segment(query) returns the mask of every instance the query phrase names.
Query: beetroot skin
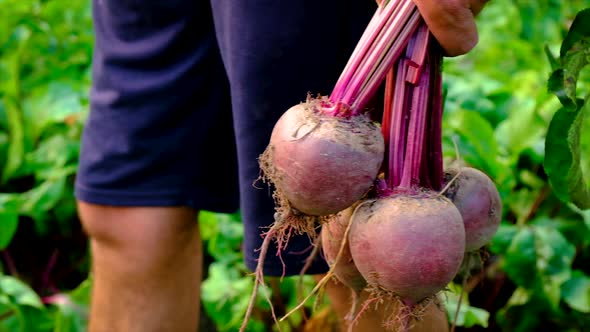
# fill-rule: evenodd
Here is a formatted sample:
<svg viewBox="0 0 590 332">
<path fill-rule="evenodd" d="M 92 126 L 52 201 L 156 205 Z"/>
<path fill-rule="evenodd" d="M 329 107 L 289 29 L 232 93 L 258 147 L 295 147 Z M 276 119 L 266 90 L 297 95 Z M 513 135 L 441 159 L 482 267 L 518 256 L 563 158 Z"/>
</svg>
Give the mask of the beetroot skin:
<svg viewBox="0 0 590 332">
<path fill-rule="evenodd" d="M 330 221 L 322 225 L 321 240 L 323 253 L 327 262 L 333 269 L 336 278 L 346 286 L 357 292 L 362 291 L 366 286 L 366 281 L 358 270 L 351 255 L 348 240 L 345 244 L 343 252 L 337 264 L 336 259 L 341 247 L 341 244 L 344 239 L 345 232 L 356 205 L 340 212 Z"/>
<path fill-rule="evenodd" d="M 502 206 L 500 197 L 497 188 L 488 176 L 482 172 L 476 169 L 468 167 L 463 167 L 459 169 L 450 169 L 445 171 L 445 182 L 451 181 L 460 169 L 460 174 L 451 184 L 445 194 L 455 205 L 459 211 L 463 219 L 465 228 L 466 240 L 466 250 L 468 252 L 477 250 L 491 241 L 497 230 L 501 221 L 502 211 Z"/>
<path fill-rule="evenodd" d="M 260 159 L 264 176 L 275 184 L 281 199 L 286 199 L 290 206 L 308 215 L 319 216 L 333 214 L 345 209 L 357 201 L 370 189 L 382 163 L 384 151 L 384 140 L 378 126 L 365 115 L 352 116 L 348 118 L 329 114 L 324 114 L 321 110 L 321 100 L 313 99 L 291 108 L 283 114 L 274 127 L 269 146 Z"/>
<path fill-rule="evenodd" d="M 445 287 L 456 275 L 463 259 L 465 247 L 465 234 L 460 212 L 447 198 L 438 196 L 415 197 L 398 195 L 379 199 L 361 204 L 353 217 L 349 236 L 351 253 L 357 267 L 371 287 L 397 295 L 405 304 L 414 305 L 434 295 Z"/>
</svg>

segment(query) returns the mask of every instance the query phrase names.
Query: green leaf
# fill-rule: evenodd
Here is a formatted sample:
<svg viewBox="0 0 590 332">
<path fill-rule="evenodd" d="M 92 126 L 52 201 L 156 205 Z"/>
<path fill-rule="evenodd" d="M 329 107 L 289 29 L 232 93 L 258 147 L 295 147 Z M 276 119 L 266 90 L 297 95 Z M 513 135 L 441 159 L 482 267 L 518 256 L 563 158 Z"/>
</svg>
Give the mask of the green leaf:
<svg viewBox="0 0 590 332">
<path fill-rule="evenodd" d="M 3 212 L 0 206 L 0 250 L 5 249 L 10 243 L 18 227 L 18 214 L 15 212 Z"/>
<path fill-rule="evenodd" d="M 556 310 L 558 309 L 561 297 L 561 285 L 571 277 L 571 267 L 576 250 L 574 246 L 568 242 L 558 230 L 551 226 L 534 226 L 535 238 L 536 264 L 542 290 L 548 303 Z"/>
<path fill-rule="evenodd" d="M 449 128 L 453 130 L 460 135 L 462 139 L 461 143 L 469 145 L 468 149 L 472 149 L 475 155 L 462 155 L 466 160 L 470 164 L 481 169 L 495 179 L 499 178 L 502 171 L 502 167 L 495 159 L 486 157 L 489 155 L 498 155 L 498 150 L 493 129 L 488 121 L 482 117 L 479 113 L 471 111 L 458 111 L 449 115 L 448 122 Z"/>
<path fill-rule="evenodd" d="M 54 322 L 55 326 L 52 332 L 81 332 L 86 331 L 88 320 L 88 305 L 90 298 L 91 282 L 89 278 L 80 284 L 76 289 L 66 294 L 57 294 L 50 297 L 50 301 L 57 309 L 54 315 Z"/>
<path fill-rule="evenodd" d="M 208 211 L 200 211 L 198 217 L 199 226 L 201 237 L 203 241 L 207 241 L 214 237 L 218 233 L 217 226 L 217 218 L 215 213 Z"/>
<path fill-rule="evenodd" d="M 574 271 L 571 279 L 564 283 L 561 288 L 562 296 L 564 300 L 571 308 L 584 313 L 590 313 L 590 278 L 580 271 Z"/>
<path fill-rule="evenodd" d="M 580 137 L 584 120 L 584 115 L 588 110 L 590 93 L 585 101 L 577 96 L 577 84 L 580 73 L 584 67 L 590 63 L 590 28 L 587 23 L 590 19 L 590 9 L 586 9 L 577 14 L 561 46 L 560 55 L 561 68 L 553 72 L 548 82 L 549 91 L 553 92 L 559 99 L 564 107 L 555 114 L 550 124 L 546 139 L 545 147 L 546 153 L 544 166 L 550 182 L 558 198 L 566 203 L 571 202 L 583 209 L 590 208 L 590 192 L 581 167 L 581 158 Z"/>
<path fill-rule="evenodd" d="M 25 152 L 24 141 L 24 131 L 22 119 L 19 108 L 15 102 L 4 97 L 4 103 L 8 119 L 9 129 L 9 143 L 6 163 L 2 170 L 2 177 L 1 182 L 5 182 L 9 180 L 23 162 Z"/>
<path fill-rule="evenodd" d="M 4 95 L 1 101 L 3 102 L 8 122 L 8 129 L 10 137 L 8 152 L 8 159 L 2 171 L 2 177 L 0 182 L 6 182 L 20 166 L 23 160 L 25 151 L 24 142 L 25 137 L 22 113 L 20 105 L 21 91 L 20 58 L 22 54 L 26 49 L 25 47 L 31 32 L 24 28 L 18 27 L 16 31 L 18 43 L 12 54 L 0 59 L 4 60 L 8 73 L 10 79 L 5 81 L 0 87 L 0 91 L 2 91 Z"/>
<path fill-rule="evenodd" d="M 514 225 L 502 223 L 498 229 L 491 242 L 489 248 L 491 252 L 498 254 L 504 254 L 510 245 L 515 235 L 518 231 L 518 227 Z"/>
<path fill-rule="evenodd" d="M 44 307 L 39 297 L 34 290 L 20 280 L 10 276 L 4 275 L 0 275 L 0 294 L 5 294 L 11 297 L 11 301 L 16 304 L 21 305 L 26 305 L 41 309 Z"/>
<path fill-rule="evenodd" d="M 19 196 L 16 194 L 0 194 L 0 250 L 5 249 L 10 243 L 18 227 Z"/>
<path fill-rule="evenodd" d="M 534 229 L 535 239 L 536 263 L 537 269 L 542 275 L 550 277 L 560 282 L 567 280 L 571 273 L 571 266 L 576 250 L 558 230 L 551 226 L 539 226 L 535 225 Z"/>
<path fill-rule="evenodd" d="M 38 186 L 24 193 L 20 196 L 21 202 L 20 213 L 26 215 L 30 216 L 36 220 L 41 222 L 44 221 L 47 216 L 47 211 L 53 208 L 62 197 L 66 183 L 66 178 L 57 178 L 45 181 Z"/>
<path fill-rule="evenodd" d="M 584 40 L 590 36 L 590 25 L 587 24 L 590 20 L 590 8 L 586 8 L 588 9 L 581 10 L 576 16 L 569 29 L 568 33 L 565 38 L 563 42 L 561 47 L 560 52 L 561 57 L 565 57 L 571 50 L 576 48 L 578 43 Z"/>
<path fill-rule="evenodd" d="M 26 306 L 13 305 L 12 308 L 14 314 L 2 321 L 0 321 L 0 332 L 53 332 L 53 321 L 51 313 L 47 310 Z"/>
<path fill-rule="evenodd" d="M 522 287 L 519 287 L 515 289 L 515 290 L 508 301 L 508 306 L 516 306 L 525 305 L 531 298 L 531 294 L 527 289 Z"/>
<path fill-rule="evenodd" d="M 535 241 L 534 231 L 528 227 L 524 227 L 514 237 L 506 252 L 504 264 L 504 269 L 513 281 L 519 286 L 529 288 L 533 288 L 536 278 L 536 264 Z"/>
<path fill-rule="evenodd" d="M 566 95 L 575 105 L 580 106 L 580 100 L 577 96 L 576 91 L 578 79 L 581 70 L 589 63 L 590 57 L 590 31 L 585 31 L 586 35 L 582 36 L 577 34 L 579 38 L 574 41 L 574 38 L 569 38 L 576 33 L 571 29 L 562 46 L 562 51 L 567 50 L 562 54 L 563 78 L 563 84 Z M 576 19 L 575 23 L 579 23 L 581 12 Z M 568 41 L 573 44 L 568 45 Z M 572 28 L 576 28 L 573 25 Z"/>
<path fill-rule="evenodd" d="M 552 226 L 536 225 L 528 225 L 519 230 L 513 239 L 505 254 L 504 263 L 504 270 L 517 285 L 529 289 L 535 289 L 539 287 L 546 297 L 553 305 L 557 305 L 560 297 L 559 288 L 571 275 L 571 267 L 575 253 L 575 247 L 566 240 L 561 233 Z"/>
<path fill-rule="evenodd" d="M 469 328 L 477 325 L 486 328 L 488 327 L 490 314 L 486 310 L 469 305 L 465 298 L 464 298 L 459 309 L 459 313 L 457 316 L 456 326 L 459 326 Z M 445 297 L 446 298 L 445 305 L 448 320 L 452 324 L 456 315 L 459 296 L 455 293 L 447 293 Z M 460 287 L 458 287 L 460 293 Z"/>
<path fill-rule="evenodd" d="M 569 108 L 576 108 L 576 100 L 572 101 L 569 97 L 564 84 L 564 70 L 560 68 L 554 71 L 549 78 L 548 83 L 548 90 L 556 95 L 564 107 Z"/>
<path fill-rule="evenodd" d="M 581 153 L 579 143 L 584 114 L 582 111 L 572 112 L 565 108 L 561 108 L 554 116 L 550 124 L 548 131 L 545 145 L 546 155 L 544 163 L 544 167 L 549 179 L 549 181 L 556 195 L 564 202 L 572 202 L 582 209 L 590 208 L 590 192 L 586 184 L 580 165 L 580 157 Z"/>
<path fill-rule="evenodd" d="M 236 263 L 241 260 L 243 255 L 241 251 L 241 246 L 243 238 L 243 227 L 240 221 L 240 214 L 226 214 L 218 213 L 204 212 L 199 215 L 201 227 L 204 233 L 204 238 L 207 242 L 208 253 L 212 256 L 219 262 L 224 262 L 230 264 Z"/>
</svg>

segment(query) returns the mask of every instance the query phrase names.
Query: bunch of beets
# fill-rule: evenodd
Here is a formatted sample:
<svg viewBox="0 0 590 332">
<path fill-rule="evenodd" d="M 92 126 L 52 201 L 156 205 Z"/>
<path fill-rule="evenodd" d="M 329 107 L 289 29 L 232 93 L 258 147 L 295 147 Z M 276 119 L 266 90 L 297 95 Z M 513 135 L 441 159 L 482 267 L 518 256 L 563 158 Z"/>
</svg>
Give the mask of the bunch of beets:
<svg viewBox="0 0 590 332">
<path fill-rule="evenodd" d="M 259 159 L 264 180 L 273 184 L 276 204 L 275 223 L 266 233 L 256 273 L 256 285 L 252 299 L 256 298 L 256 289 L 263 283 L 262 266 L 268 246 L 273 239 L 281 252 L 291 234 L 307 234 L 321 240 L 317 242 L 330 266 L 330 271 L 315 289 L 322 287 L 329 278 L 335 278 L 353 290 L 354 300 L 348 318 L 354 321 L 362 312 L 358 297 L 362 291 L 370 291 L 369 301 L 382 302 L 395 301 L 402 306 L 401 313 L 383 324 L 408 329 L 409 318 L 424 310 L 454 278 L 467 257 L 486 245 L 497 231 L 501 217 L 501 201 L 497 190 L 490 178 L 480 171 L 470 167 L 444 168 L 442 154 L 442 118 L 443 112 L 441 67 L 444 54 L 411 0 L 390 0 L 382 4 L 374 14 L 329 97 L 308 97 L 306 101 L 287 110 L 275 125 L 268 147 Z M 381 122 L 376 122 L 367 106 L 385 81 L 385 92 Z M 244 329 L 251 311 L 251 305 L 243 324 Z M 320 237 L 316 230 L 321 226 Z"/>
</svg>

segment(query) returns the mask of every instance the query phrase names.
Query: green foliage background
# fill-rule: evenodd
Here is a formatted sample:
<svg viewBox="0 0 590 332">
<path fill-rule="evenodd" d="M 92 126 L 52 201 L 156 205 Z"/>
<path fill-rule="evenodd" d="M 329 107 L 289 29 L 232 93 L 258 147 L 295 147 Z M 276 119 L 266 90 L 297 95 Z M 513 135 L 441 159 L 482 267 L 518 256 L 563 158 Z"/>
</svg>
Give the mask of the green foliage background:
<svg viewBox="0 0 590 332">
<path fill-rule="evenodd" d="M 562 104 L 547 88 L 547 80 L 554 69 L 545 52 L 558 56 L 561 44 L 576 13 L 590 6 L 589 0 L 557 1 L 494 0 L 479 17 L 480 44 L 466 56 L 445 60 L 445 86 L 446 90 L 444 146 L 447 165 L 460 162 L 482 169 L 495 180 L 504 202 L 503 223 L 489 250 L 489 257 L 482 266 L 473 266 L 470 271 L 473 276 L 466 285 L 465 305 L 459 314 L 459 325 L 472 331 L 480 329 L 511 331 L 584 331 L 590 328 L 590 210 L 581 210 L 555 193 L 544 169 L 546 139 L 550 122 Z M 89 70 L 93 38 L 89 2 L 80 0 L 0 0 L 0 251 L 0 331 L 84 331 L 89 291 L 87 244 L 78 223 L 72 191 L 78 156 L 80 133 L 88 111 Z M 204 212 L 200 218 L 206 247 L 208 274 L 203 286 L 204 309 L 219 331 L 235 331 L 241 320 L 253 283 L 241 260 L 240 244 L 242 236 L 239 215 L 221 215 Z M 581 124 L 581 171 L 590 174 L 590 117 L 586 115 Z M 296 304 L 296 280 L 288 280 L 267 290 L 271 296 L 283 295 L 286 309 Z M 257 317 L 250 326 L 252 331 L 267 331 L 269 308 L 260 298 Z M 447 296 L 449 315 L 453 316 L 462 280 L 456 280 Z M 577 89 L 581 99 L 590 91 L 590 69 L 582 70 Z M 293 316 L 282 330 L 293 331 L 301 324 L 302 316 Z M 304 287 L 308 290 L 312 282 L 305 278 Z M 590 187 L 587 176 L 584 185 Z"/>
</svg>

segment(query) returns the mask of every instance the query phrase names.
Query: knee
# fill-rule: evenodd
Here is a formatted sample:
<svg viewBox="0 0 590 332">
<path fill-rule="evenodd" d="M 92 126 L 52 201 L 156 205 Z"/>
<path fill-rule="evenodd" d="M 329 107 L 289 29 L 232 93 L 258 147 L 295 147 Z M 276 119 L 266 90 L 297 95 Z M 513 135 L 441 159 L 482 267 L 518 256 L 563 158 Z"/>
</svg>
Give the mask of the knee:
<svg viewBox="0 0 590 332">
<path fill-rule="evenodd" d="M 200 250 L 200 236 L 198 231 L 197 212 L 189 208 L 177 207 L 168 208 L 152 207 L 118 207 L 97 205 L 79 202 L 78 209 L 82 225 L 91 242 L 93 251 L 108 252 L 111 258 L 118 257 L 124 260 L 130 259 L 136 262 L 143 257 L 149 257 L 150 262 L 156 263 L 160 261 L 165 262 L 188 251 L 194 252 Z"/>
</svg>

